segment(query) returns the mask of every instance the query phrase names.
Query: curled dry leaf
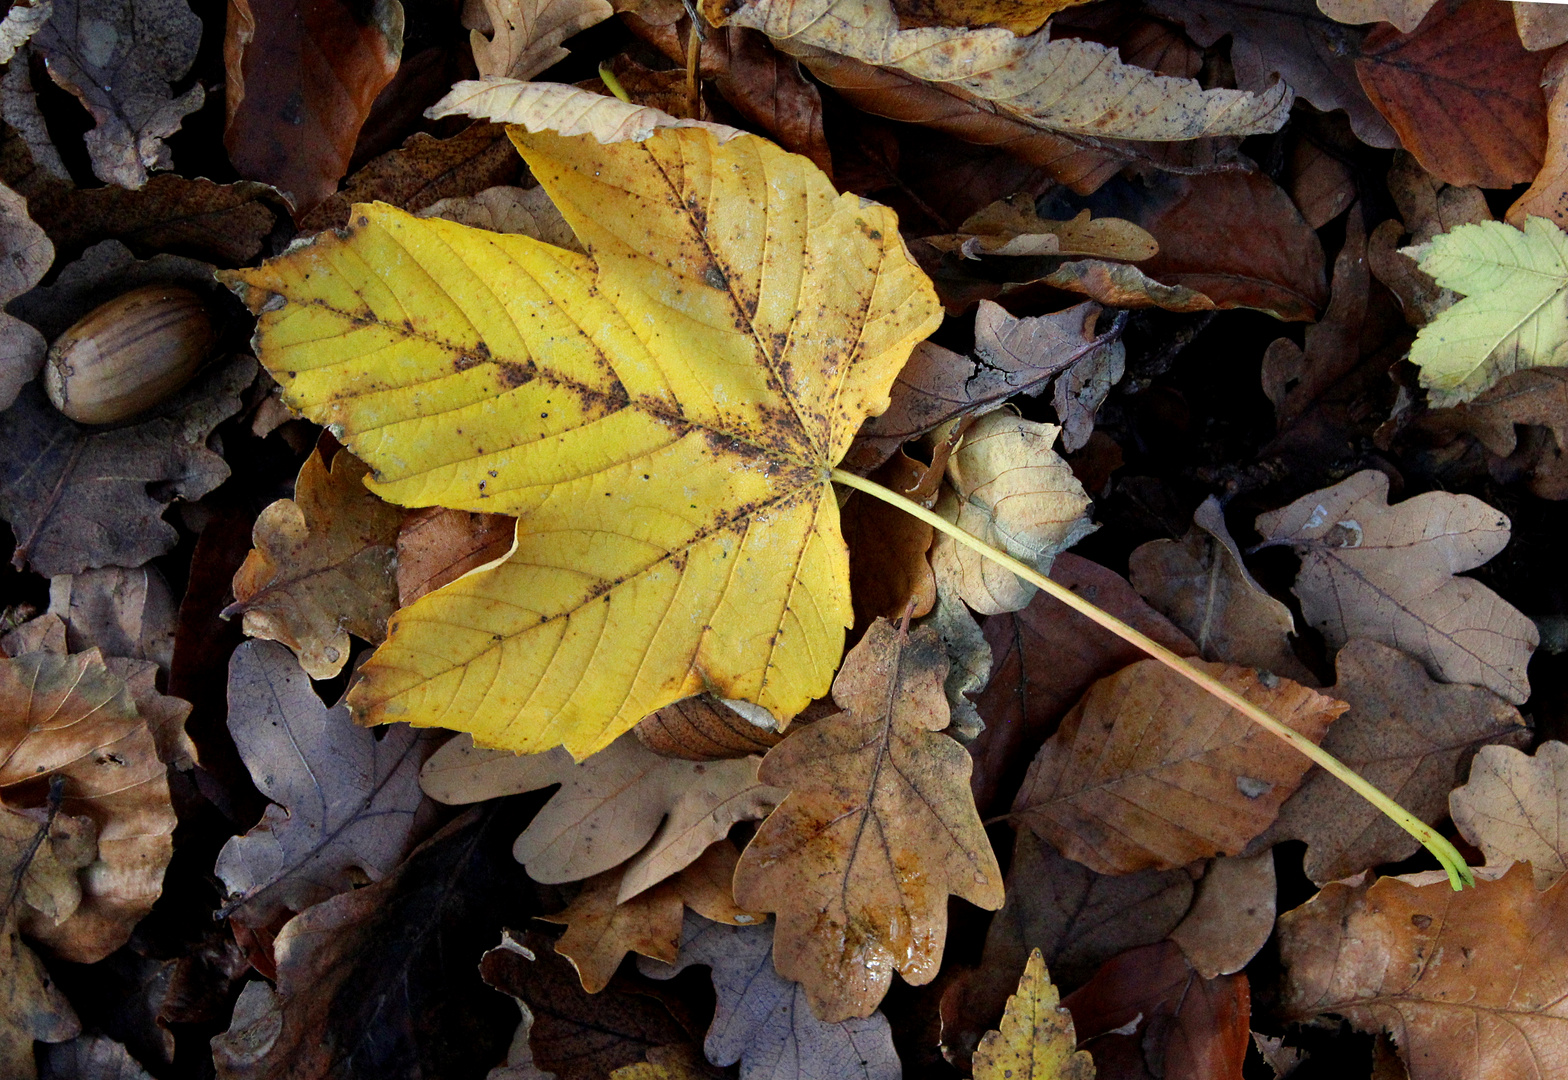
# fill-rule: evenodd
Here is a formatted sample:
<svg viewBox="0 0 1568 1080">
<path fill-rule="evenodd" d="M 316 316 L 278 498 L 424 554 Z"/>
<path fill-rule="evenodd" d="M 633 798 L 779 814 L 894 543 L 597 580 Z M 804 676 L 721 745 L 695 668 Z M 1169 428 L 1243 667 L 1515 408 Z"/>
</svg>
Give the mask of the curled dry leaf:
<svg viewBox="0 0 1568 1080">
<path fill-rule="evenodd" d="M 1239 974 L 1204 980 L 1187 962 L 1175 942 L 1163 942 L 1124 953 L 1103 966 L 1087 985 L 1075 991 L 1062 1002 L 1073 1015 L 1078 1037 L 1090 1047 L 1101 1080 L 1213 1080 L 1240 1077 L 1249 1041 L 1250 996 L 1247 978 Z"/>
<path fill-rule="evenodd" d="M 1518 864 L 1497 880 L 1480 874 L 1475 887 L 1456 892 L 1443 880 L 1423 874 L 1358 883 L 1331 883 L 1307 903 L 1279 918 L 1280 956 L 1286 972 L 1280 1007 L 1286 1019 L 1306 1021 L 1325 1014 L 1341 1015 L 1360 1031 L 1393 1033 L 1411 1080 L 1463 1080 L 1558 1075 L 1568 1064 L 1568 1010 L 1562 989 L 1568 984 L 1568 953 L 1561 941 L 1568 926 L 1568 885 L 1561 881 L 1545 892 L 1536 891 L 1529 868 Z"/>
<path fill-rule="evenodd" d="M 1258 518 L 1255 525 L 1267 545 L 1290 545 L 1302 559 L 1294 591 L 1300 597 L 1304 616 L 1336 648 L 1359 636 L 1400 648 L 1419 659 L 1434 676 L 1444 681 L 1479 685 L 1518 705 L 1530 697 L 1525 667 L 1540 638 L 1534 623 L 1478 581 L 1455 575 L 1483 564 L 1507 545 L 1509 518 L 1472 496 L 1430 491 L 1391 507 L 1387 504 L 1388 475 L 1375 470 L 1365 470 L 1330 488 L 1315 492 Z"/>
<path fill-rule="evenodd" d="M 1274 930 L 1277 887 L 1273 853 L 1266 851 L 1252 856 L 1222 857 L 1211 860 L 1197 888 L 1197 897 L 1190 911 L 1169 937 L 1179 945 L 1191 966 L 1206 979 L 1241 971 L 1261 949 Z"/>
<path fill-rule="evenodd" d="M 309 3 L 304 0 L 231 0 L 224 42 L 226 122 L 223 142 L 236 169 L 246 178 L 269 183 L 287 196 L 298 219 L 334 192 L 346 171 L 360 130 L 378 93 L 397 73 L 402 49 L 404 15 L 399 0 L 371 0 L 358 10 L 344 3 Z"/>
<path fill-rule="evenodd" d="M 152 735 L 124 681 L 110 672 L 96 650 L 68 657 L 37 653 L 0 662 L 0 798 L 9 807 L 23 809 L 47 806 L 51 777 L 62 778 L 60 811 L 73 818 L 89 818 L 97 829 L 97 856 L 79 871 L 81 898 L 70 915 L 57 924 L 48 919 L 26 920 L 29 935 L 63 958 L 78 963 L 95 963 L 125 943 L 136 923 L 149 912 L 161 892 L 164 869 L 172 855 L 175 820 L 165 770 Z"/>
<path fill-rule="evenodd" d="M 1094 684 L 1039 752 L 1014 802 L 1013 814 L 1068 856 L 1102 873 L 1123 873 L 1149 868 L 1170 869 L 1213 854 L 1236 854 L 1272 823 L 1286 797 L 1296 789 L 1310 764 L 1303 755 L 1153 659 L 1140 661 Z M 1266 684 L 1252 669 L 1190 661 L 1315 743 L 1347 706 L 1313 690 L 1274 676 Z"/>
<path fill-rule="evenodd" d="M 1051 40 L 1047 32 L 1020 39 L 1007 30 L 901 29 L 891 0 L 752 0 L 736 9 L 710 1 L 703 10 L 714 26 L 728 23 L 760 29 L 783 50 L 799 57 L 819 50 L 901 72 L 985 101 L 1002 113 L 1047 130 L 1114 138 L 1171 141 L 1219 135 L 1243 135 L 1277 130 L 1288 114 L 1291 90 L 1281 82 L 1260 95 L 1230 90 L 1204 90 L 1193 80 L 1173 78 L 1121 63 L 1116 50 L 1078 39 Z"/>
<path fill-rule="evenodd" d="M 482 0 L 490 37 L 478 29 L 472 29 L 470 40 L 475 64 L 480 75 L 527 80 L 564 59 L 570 53 L 560 45 L 567 38 L 610 17 L 615 11 L 607 0 Z"/>
<path fill-rule="evenodd" d="M 619 899 L 625 900 L 692 863 L 737 821 L 760 818 L 782 799 L 784 793 L 757 780 L 758 758 L 702 762 L 663 757 L 651 751 L 631 733 L 578 764 L 560 748 L 533 756 L 475 748 L 467 737 L 451 740 L 433 755 L 422 770 L 421 783 L 430 796 L 444 803 L 466 803 L 562 784 L 518 838 L 513 852 L 535 881 L 550 883 L 580 880 L 603 872 L 636 857 L 626 869 Z"/>
<path fill-rule="evenodd" d="M 53 0 L 27 0 L 27 2 L 13 4 L 0 22 L 0 64 L 8 63 L 16 53 L 51 17 L 53 9 Z"/>
<path fill-rule="evenodd" d="M 1296 630 L 1290 609 L 1264 591 L 1247 570 L 1238 547 L 1230 535 L 1218 500 L 1211 495 L 1194 513 L 1193 527 L 1181 541 L 1159 540 L 1140 545 L 1129 558 L 1130 581 L 1135 588 L 1189 636 L 1206 659 L 1261 669 L 1309 686 L 1317 685 L 1317 679 L 1297 657 L 1289 643 Z"/>
<path fill-rule="evenodd" d="M 0 307 L 35 286 L 48 270 L 54 259 L 54 245 L 41 227 L 29 217 L 27 199 L 0 183 L 0 244 L 10 256 L 0 273 Z M 38 330 L 14 316 L 0 311 L 0 409 L 8 407 L 15 399 L 24 384 L 36 377 L 42 367 L 46 343 Z"/>
<path fill-rule="evenodd" d="M 1485 852 L 1488 866 L 1505 866 L 1514 861 L 1531 863 L 1537 888 L 1547 889 L 1568 871 L 1568 850 L 1564 790 L 1568 788 L 1568 744 L 1547 740 L 1531 756 L 1509 746 L 1483 746 L 1472 762 L 1468 783 L 1451 791 L 1448 801 L 1454 823 L 1464 837 Z"/>
<path fill-rule="evenodd" d="M 1060 1007 L 1058 990 L 1051 981 L 1039 949 L 1032 951 L 1014 996 L 1009 997 L 999 1029 L 985 1034 L 975 1052 L 973 1072 L 975 1080 L 1094 1080 L 1096 1073 L 1089 1051 L 1078 1050 L 1072 1014 Z"/>
<path fill-rule="evenodd" d="M 1048 574 L 1053 558 L 1096 529 L 1087 516 L 1091 503 L 1067 462 L 1051 449 L 1061 428 L 1025 420 L 1007 411 L 997 411 L 983 417 L 968 429 L 958 450 L 947 459 L 947 475 L 953 490 L 940 500 L 935 511 L 978 538 Z M 1019 610 L 1031 600 L 1036 588 L 944 534 L 937 538 L 931 561 L 939 581 L 978 612 L 989 615 Z"/>
<path fill-rule="evenodd" d="M 170 86 L 184 80 L 197 56 L 203 25 L 184 0 L 53 0 L 53 15 L 32 39 L 32 46 L 46 57 L 50 78 L 77 97 L 97 123 L 84 137 L 95 175 L 104 182 L 137 189 L 148 180 L 148 169 L 171 169 L 173 157 L 163 140 L 179 129 L 184 116 L 201 108 L 205 94 L 199 82 L 175 98 Z"/>
<path fill-rule="evenodd" d="M 1518 710 L 1485 688 L 1435 683 L 1418 661 L 1397 650 L 1369 640 L 1351 640 L 1336 656 L 1338 680 L 1328 692 L 1349 705 L 1349 710 L 1333 726 L 1321 745 L 1420 819 L 1431 824 L 1441 820 L 1467 757 L 1477 748 L 1496 741 L 1522 745 L 1530 735 Z M 1303 869 L 1317 883 L 1346 878 L 1372 866 L 1403 860 L 1419 850 L 1419 842 L 1334 778 L 1316 768 L 1281 809 L 1278 820 L 1256 847 L 1293 837 L 1308 842 Z"/>
<path fill-rule="evenodd" d="M 984 632 L 991 649 L 995 674 L 976 701 L 987 728 L 970 747 L 976 762 L 972 784 L 977 804 L 985 817 L 1006 809 L 1004 802 L 1017 790 L 1034 755 L 1060 719 L 1094 682 L 1144 658 L 1144 653 L 1045 593 L 1038 593 L 1023 610 L 987 619 Z M 1161 614 L 1145 603 L 1124 579 L 1110 570 L 1067 552 L 1053 563 L 1050 577 L 1181 656 L 1197 656 L 1195 644 Z M 1047 952 L 1048 963 L 1059 977 L 1065 975 L 1059 959 Z"/>
<path fill-rule="evenodd" d="M 370 469 L 347 452 L 338 452 L 329 468 L 317 450 L 304 462 L 296 481 L 294 498 L 276 501 L 262 511 L 253 528 L 254 548 L 233 580 L 234 603 L 223 610 L 224 618 L 243 613 L 243 629 L 248 636 L 278 641 L 290 648 L 312 679 L 331 679 L 349 662 L 350 633 L 372 642 L 379 641 L 398 600 L 393 565 L 402 512 L 368 492 L 363 482 Z"/>
<path fill-rule="evenodd" d="M 247 357 L 211 367 L 148 419 L 125 427 L 98 429 L 75 424 L 54 410 L 37 381 L 26 386 L 11 408 L 0 415 L 0 442 L 10 450 L 0 465 L 0 514 L 11 524 L 18 541 L 13 563 L 52 576 L 107 565 L 134 567 L 173 549 L 179 534 L 161 516 L 175 496 L 195 501 L 229 477 L 229 466 L 205 444 L 214 427 L 240 409 L 240 394 L 255 378 L 255 363 Z"/>
<path fill-rule="evenodd" d="M 669 705 L 644 718 L 633 730 L 641 743 L 660 756 L 697 761 L 711 761 L 764 753 L 784 737 L 777 731 L 757 725 L 723 701 L 708 695 L 698 695 Z"/>
<path fill-rule="evenodd" d="M 745 908 L 779 913 L 774 962 L 780 973 L 803 983 L 817 1017 L 830 1021 L 870 1015 L 885 994 L 895 968 L 912 984 L 935 978 L 945 937 L 949 893 L 994 911 L 1003 902 L 1001 874 L 968 790 L 969 759 L 961 747 L 940 731 L 949 723 L 943 684 L 948 668 L 944 649 L 935 632 L 925 628 L 908 635 L 879 619 L 850 653 L 834 683 L 834 699 L 845 711 L 794 732 L 765 757 L 760 779 L 790 792 L 744 850 L 735 877 L 735 900 Z"/>
<path fill-rule="evenodd" d="M 504 558 L 512 548 L 516 521 L 508 516 L 431 508 L 426 508 L 406 514 L 398 531 L 396 545 L 396 578 L 399 606 L 403 606 L 477 568 Z"/>
<path fill-rule="evenodd" d="M 978 968 L 963 973 L 944 991 L 940 1004 L 943 1051 L 957 1065 L 971 1054 L 985 1030 L 996 1024 L 1032 951 L 1040 951 L 1061 985 L 1080 986 L 1104 962 L 1129 949 L 1161 941 L 1180 924 L 1189 909 L 1194 892 L 1192 877 L 1183 869 L 1105 876 L 1062 856 L 1028 829 L 1019 829 L 1006 882 L 1006 901 L 989 924 Z"/>
<path fill-rule="evenodd" d="M 1427 173 L 1408 152 L 1398 151 L 1387 175 L 1388 185 L 1406 229 L 1393 220 L 1380 223 L 1370 239 L 1367 254 L 1369 268 L 1398 298 L 1408 322 L 1419 329 L 1456 301 L 1453 291 L 1440 286 L 1404 251 L 1398 250 L 1400 237 L 1408 230 L 1412 246 L 1424 245 L 1440 234 L 1450 232 L 1462 225 L 1493 220 L 1483 192 L 1478 187 L 1446 184 Z"/>
<path fill-rule="evenodd" d="M 586 757 L 662 706 L 705 689 L 756 703 L 784 721 L 826 690 L 852 613 L 831 472 L 865 416 L 886 406 L 888 388 L 912 347 L 941 320 L 928 280 L 907 260 L 892 212 L 837 193 L 813 165 L 752 135 L 720 143 L 709 129 L 662 128 L 640 144 L 522 133 L 512 135 L 593 258 L 375 206 L 360 206 L 350 231 L 323 235 L 274 262 L 229 276 L 260 318 L 259 349 L 293 404 L 336 429 L 381 478 L 371 488 L 391 502 L 529 515 L 530 527 L 507 562 L 451 583 L 394 616 L 388 640 L 363 668 L 349 700 L 366 723 L 396 720 L 473 730 L 483 742 L 525 752 L 560 745 Z M 728 216 L 721 230 L 694 193 L 720 184 Z M 414 350 L 394 369 L 381 367 L 389 339 Z M 416 388 L 440 376 L 452 393 L 425 395 Z M 637 447 L 637 463 L 603 449 Z M 495 304 L 492 281 L 510 282 Z M 649 338 L 633 328 L 665 327 Z"/>
<path fill-rule="evenodd" d="M 591 135 L 602 144 L 626 141 L 643 142 L 661 127 L 708 129 L 721 145 L 743 133 L 729 126 L 673 117 L 655 108 L 640 106 L 564 84 L 523 82 L 494 75 L 477 80 L 460 82 L 426 113 L 431 119 L 461 114 L 497 123 L 520 126 L 531 132 L 553 131 L 563 136 Z"/>
<path fill-rule="evenodd" d="M 422 132 L 411 136 L 401 147 L 376 157 L 348 178 L 343 190 L 332 194 L 304 216 L 299 225 L 304 232 L 347 225 L 352 203 L 382 201 L 415 212 L 448 198 L 472 196 L 491 187 L 514 184 L 521 178 L 522 164 L 502 124 L 477 123 L 443 140 Z"/>
<path fill-rule="evenodd" d="M 1400 145 L 1414 154 L 1427 171 L 1447 183 L 1502 187 L 1532 180 L 1540 169 L 1546 144 L 1546 108 L 1540 85 L 1546 54 L 1529 52 L 1521 45 L 1509 6 L 1477 0 L 1435 4 L 1414 31 L 1404 35 L 1388 24 L 1373 28 L 1364 39 L 1354 65 L 1368 97 L 1398 133 Z"/>
<path fill-rule="evenodd" d="M 1134 262 L 1154 256 L 1159 246 L 1147 232 L 1132 223 L 1113 218 L 1091 219 L 1090 211 L 1082 210 L 1072 220 L 1049 220 L 1039 217 L 1033 198 L 1014 196 L 990 205 L 966 219 L 956 234 L 923 237 L 925 242 L 942 251 L 958 252 L 968 258 L 978 259 L 981 255 L 1009 256 L 1084 255 Z"/>
<path fill-rule="evenodd" d="M 688 912 L 682 932 L 678 960 L 673 965 L 639 961 L 640 970 L 654 978 L 668 979 L 693 964 L 709 966 L 718 1004 L 703 1047 L 709 1061 L 722 1066 L 740 1062 L 741 1080 L 794 1076 L 860 1080 L 897 1080 L 902 1072 L 886 1017 L 879 1010 L 864 1018 L 851 1017 L 832 1022 L 820 1020 L 809 1006 L 806 988 L 779 975 L 773 965 L 774 931 L 770 926 L 743 927 L 722 925 Z"/>
<path fill-rule="evenodd" d="M 215 870 L 229 894 L 224 913 L 248 926 L 267 926 L 289 911 L 301 911 L 367 880 L 377 882 L 392 872 L 417 841 L 426 814 L 418 784 L 420 766 L 432 740 L 402 725 L 379 734 L 354 726 L 344 706 L 326 709 L 290 652 L 271 642 L 247 642 L 236 650 L 230 663 L 228 726 L 240 754 L 261 793 L 272 800 L 259 824 L 242 836 L 230 838 L 219 855 Z"/>
<path fill-rule="evenodd" d="M 559 248 L 583 253 L 583 249 L 558 209 L 542 187 L 523 188 L 507 186 L 497 186 L 485 189 L 472 196 L 443 198 L 418 211 L 415 216 L 441 218 L 488 231 L 530 236 Z"/>
</svg>

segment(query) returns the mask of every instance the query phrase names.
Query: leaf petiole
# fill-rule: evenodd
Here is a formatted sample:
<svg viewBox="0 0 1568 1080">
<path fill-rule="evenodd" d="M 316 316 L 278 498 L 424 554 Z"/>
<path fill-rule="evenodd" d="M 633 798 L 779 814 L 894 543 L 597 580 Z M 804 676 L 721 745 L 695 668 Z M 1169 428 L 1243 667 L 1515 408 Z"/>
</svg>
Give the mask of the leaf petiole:
<svg viewBox="0 0 1568 1080">
<path fill-rule="evenodd" d="M 831 480 L 879 499 L 906 512 L 1032 584 L 1085 617 L 1133 645 L 1280 738 L 1355 791 L 1420 842 L 1443 866 L 1455 891 L 1474 884 L 1474 876 L 1463 857 L 1451 843 L 1341 761 L 1219 681 L 1119 619 L 1017 559 L 994 548 L 926 508 L 881 485 L 836 467 L 831 473 Z"/>
</svg>

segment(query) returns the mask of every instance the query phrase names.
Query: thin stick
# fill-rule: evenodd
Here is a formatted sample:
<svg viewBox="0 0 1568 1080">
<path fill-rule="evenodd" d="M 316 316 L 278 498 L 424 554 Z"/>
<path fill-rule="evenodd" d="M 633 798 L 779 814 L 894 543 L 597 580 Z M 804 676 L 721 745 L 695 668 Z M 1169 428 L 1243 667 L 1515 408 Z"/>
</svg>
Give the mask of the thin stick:
<svg viewBox="0 0 1568 1080">
<path fill-rule="evenodd" d="M 879 484 L 840 469 L 832 469 L 832 480 L 898 507 L 984 557 L 1011 571 L 1092 621 L 1146 652 L 1149 656 L 1238 711 L 1309 758 L 1358 793 L 1424 845 L 1442 864 L 1455 891 L 1475 881 L 1470 869 L 1452 844 L 1338 759 L 1204 671 L 1198 669 L 1157 642 L 1024 563 L 992 547 L 933 512 Z"/>
</svg>

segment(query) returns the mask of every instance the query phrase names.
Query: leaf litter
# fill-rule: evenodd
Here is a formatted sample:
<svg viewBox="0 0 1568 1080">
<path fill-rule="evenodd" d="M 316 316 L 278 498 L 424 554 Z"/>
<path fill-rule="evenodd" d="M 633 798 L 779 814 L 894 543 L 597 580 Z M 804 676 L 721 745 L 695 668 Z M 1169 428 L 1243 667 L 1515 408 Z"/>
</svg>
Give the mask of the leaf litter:
<svg viewBox="0 0 1568 1080">
<path fill-rule="evenodd" d="M 0 1070 L 8 1075 L 656 1077 L 1239 1077 L 1263 1069 L 1428 1077 L 1552 1074 L 1568 1056 L 1552 905 L 1562 886 L 1560 500 L 1568 495 L 1561 371 L 1562 27 L 1535 5 L 1324 0 L 1261 14 L 1198 0 L 1027 4 L 755 0 L 725 5 L 495 0 L 444 6 L 255 0 L 209 11 L 178 0 L 35 1 L 0 22 L 0 235 L 10 256 L 0 331 L 2 728 L 0 755 Z M 199 295 L 219 338 L 189 387 L 117 425 L 81 426 L 55 413 L 34 379 L 49 344 L 96 307 L 140 285 L 178 285 Z M 1408 835 L 1335 779 L 1085 618 L 952 540 L 953 519 L 1285 716 L 1415 815 L 1485 857 L 1475 888 L 1454 894 Z M 927 521 L 830 480 L 839 463 L 942 515 Z M 111 339 L 104 360 L 141 379 L 159 361 Z"/>
</svg>

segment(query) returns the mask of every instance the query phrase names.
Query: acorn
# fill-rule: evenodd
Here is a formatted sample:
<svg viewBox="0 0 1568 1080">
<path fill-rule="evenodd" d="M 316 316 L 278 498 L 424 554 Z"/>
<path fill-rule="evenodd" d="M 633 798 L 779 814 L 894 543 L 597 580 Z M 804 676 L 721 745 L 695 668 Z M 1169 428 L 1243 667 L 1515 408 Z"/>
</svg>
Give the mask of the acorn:
<svg viewBox="0 0 1568 1080">
<path fill-rule="evenodd" d="M 139 287 L 99 306 L 61 335 L 47 351 L 44 375 L 47 396 L 62 413 L 81 424 L 113 424 L 142 413 L 187 384 L 207 358 L 216 342 L 216 332 L 201 296 L 189 289 L 171 284 Z"/>
</svg>

